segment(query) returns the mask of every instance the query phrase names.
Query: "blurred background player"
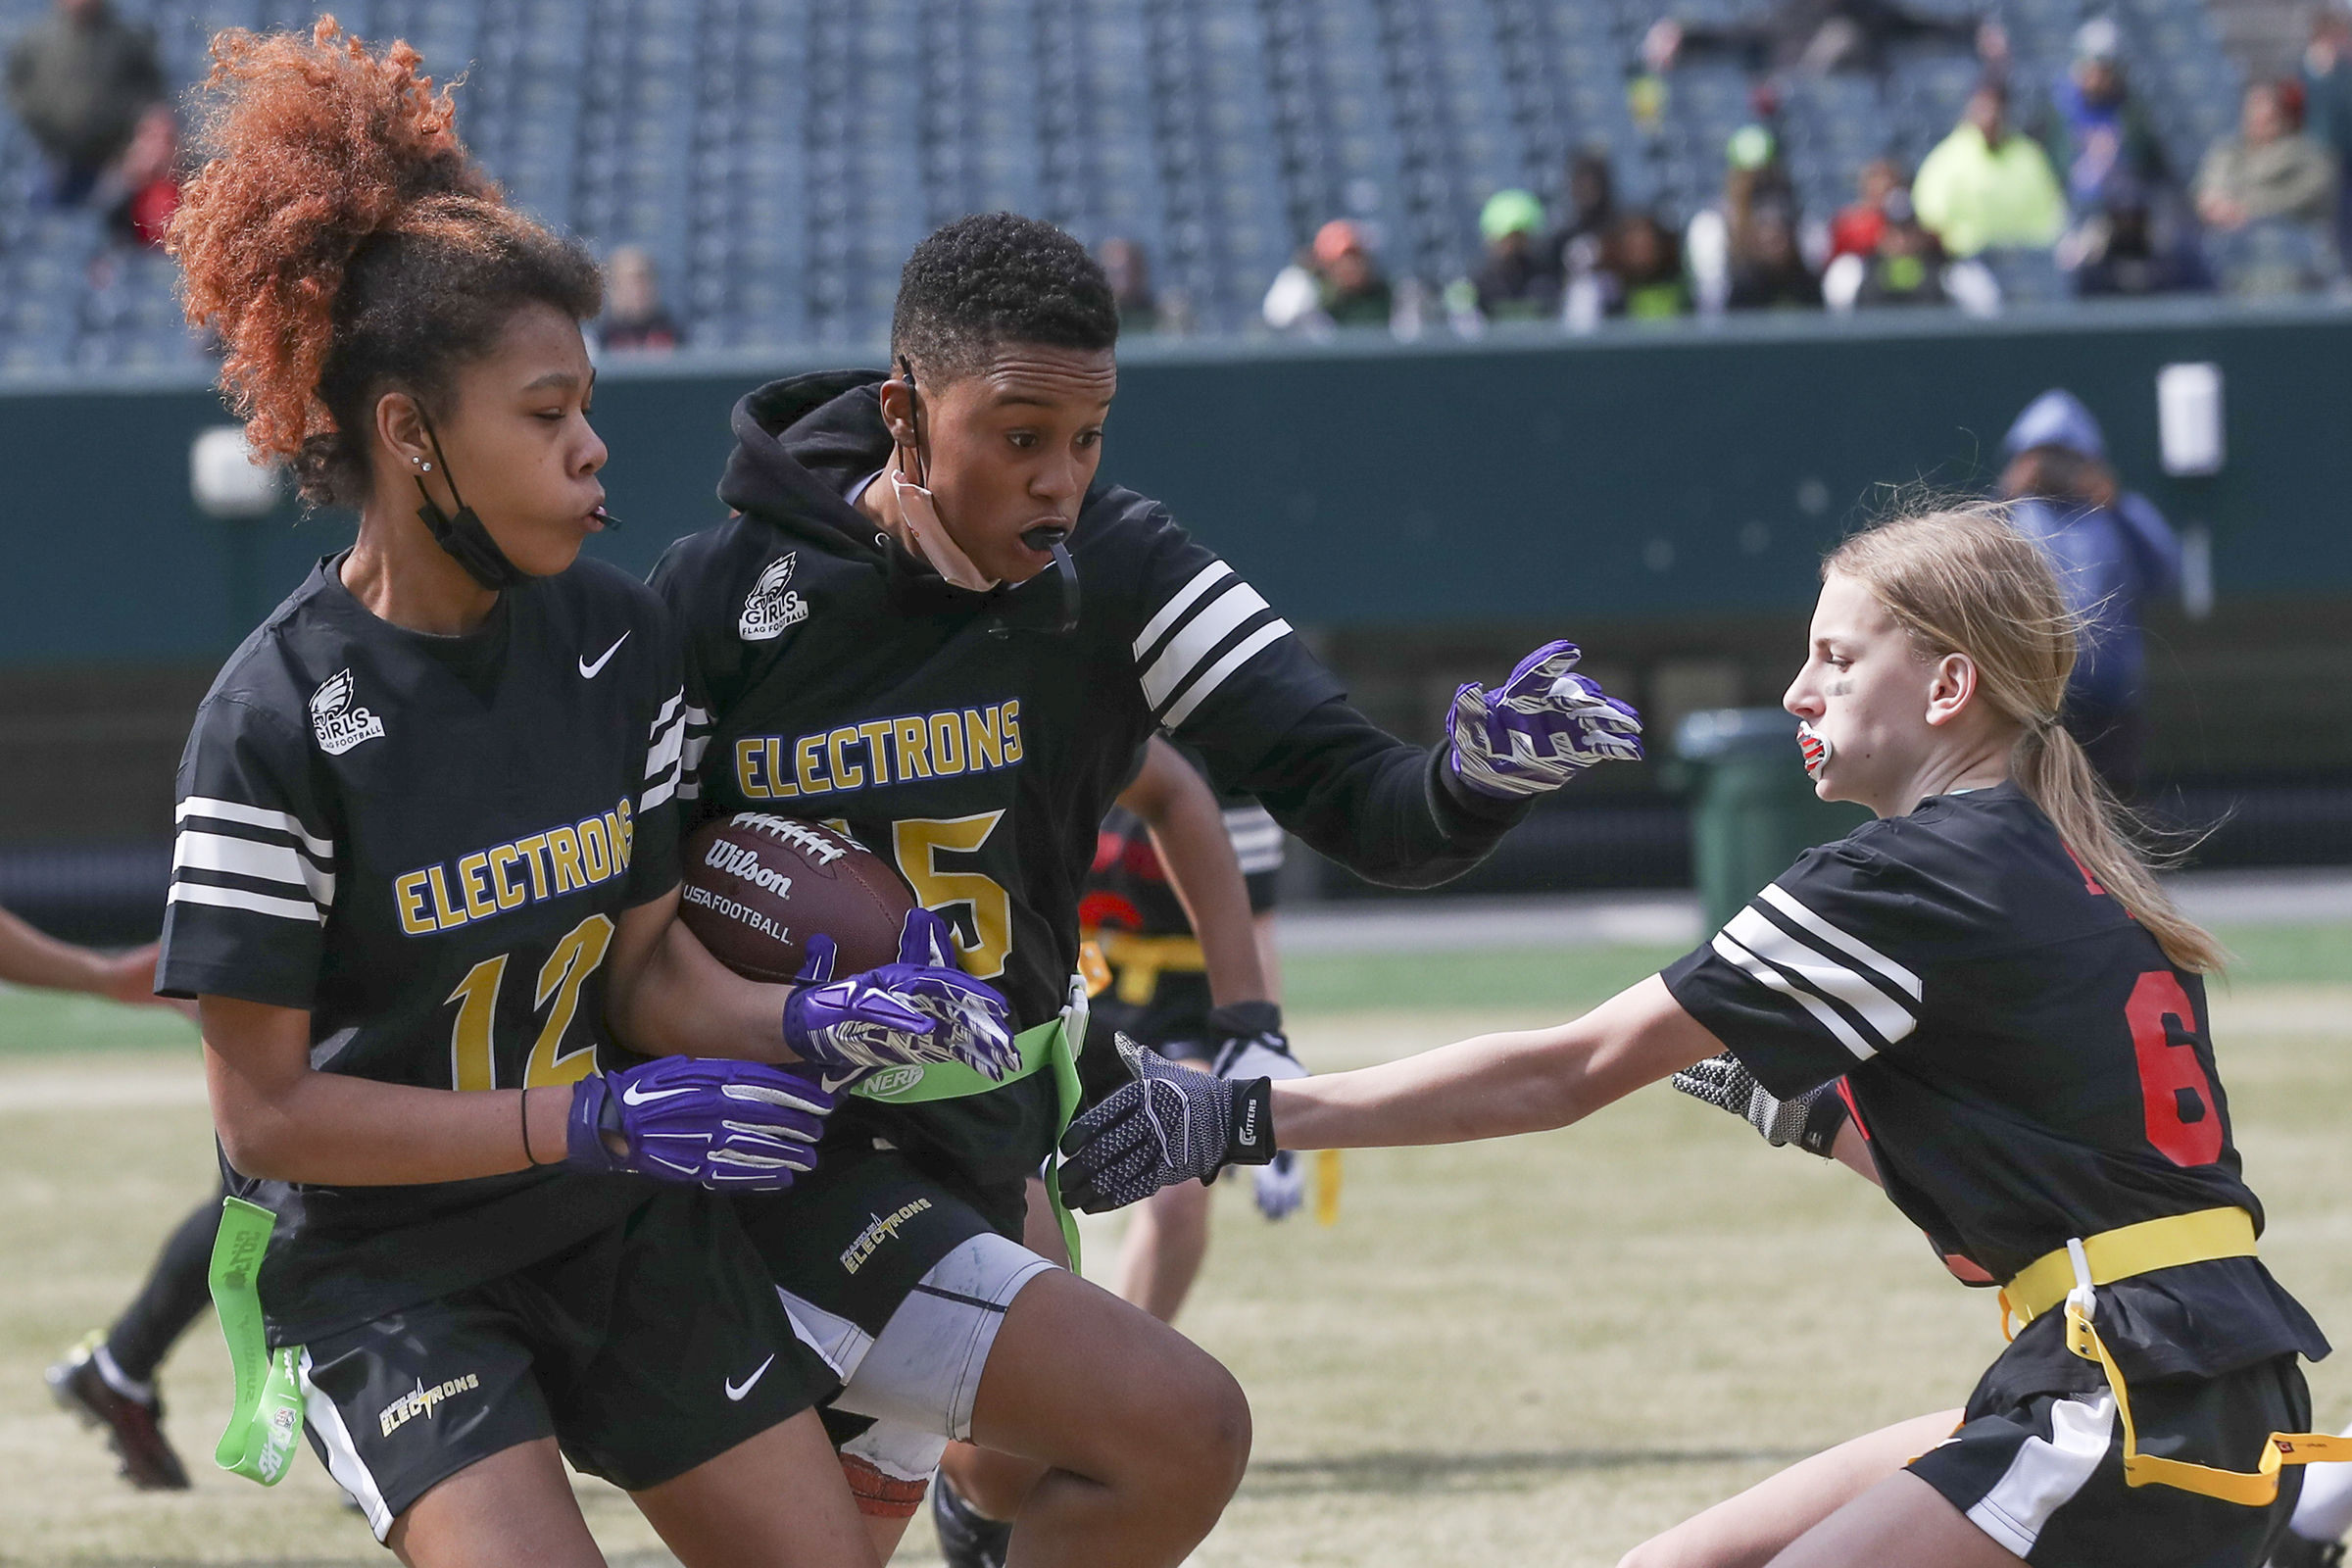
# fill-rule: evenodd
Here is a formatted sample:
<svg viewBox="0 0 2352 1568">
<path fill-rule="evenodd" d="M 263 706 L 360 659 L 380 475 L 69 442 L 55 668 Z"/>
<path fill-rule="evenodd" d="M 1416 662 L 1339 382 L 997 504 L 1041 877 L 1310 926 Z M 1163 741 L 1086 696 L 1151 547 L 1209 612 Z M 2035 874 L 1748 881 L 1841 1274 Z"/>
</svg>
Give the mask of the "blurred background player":
<svg viewBox="0 0 2352 1568">
<path fill-rule="evenodd" d="M 204 1274 L 220 1210 L 217 1197 L 200 1205 L 172 1234 L 141 1291 L 110 1330 L 90 1334 L 45 1375 L 59 1405 L 106 1432 L 124 1478 L 140 1490 L 181 1490 L 190 1485 L 183 1465 L 160 1428 L 164 1409 L 153 1376 L 168 1349 L 209 1301 Z M 194 1020 L 194 1005 L 154 996 L 158 948 L 153 944 L 117 956 L 55 940 L 0 908 L 0 983 L 87 995 L 128 1005 L 164 1005 Z"/>
<path fill-rule="evenodd" d="M 1189 757 L 1155 738 L 1141 770 L 1103 825 L 1080 920 L 1096 937 L 1113 981 L 1095 1001 L 1093 1030 L 1099 1044 L 1119 1033 L 1169 1058 L 1211 1069 L 1228 1047 L 1283 1034 L 1272 932 L 1282 832 L 1261 805 L 1247 797 L 1215 798 Z M 1118 1295 L 1164 1321 L 1173 1322 L 1199 1273 L 1207 1246 L 1212 1191 L 1198 1183 L 1167 1188 L 1132 1211 L 1116 1277 Z M 1299 1161 L 1288 1152 L 1253 1172 L 1256 1204 L 1269 1220 L 1285 1218 L 1298 1206 L 1304 1186 Z M 1228 842 L 1243 884 L 1242 908 L 1203 906 L 1200 887 L 1229 905 L 1236 890 L 1219 878 L 1178 874 L 1178 863 L 1211 859 L 1195 842 L 1212 825 Z M 1114 1051 L 1095 1051 L 1081 1060 L 1090 1103 L 1125 1080 Z"/>
<path fill-rule="evenodd" d="M 1272 912 L 1282 832 L 1262 807 L 1243 796 L 1221 805 L 1196 762 L 1164 739 L 1152 737 L 1140 754 L 1137 774 L 1104 821 L 1078 918 L 1105 961 L 1104 988 L 1094 995 L 1089 1033 L 1096 1047 L 1078 1059 L 1088 1103 L 1126 1079 L 1109 1045 L 1116 1033 L 1207 1072 L 1228 1055 L 1248 1076 L 1298 1071 L 1284 1040 L 1274 981 Z M 1212 1193 L 1205 1183 L 1166 1187 L 1132 1209 L 1115 1276 L 1115 1294 L 1166 1323 L 1178 1312 L 1205 1255 Z M 1034 1476 L 1028 1464 L 965 1445 L 954 1445 L 933 1483 L 930 1499 L 935 1528 L 949 1568 L 1003 1568 L 1009 1548 L 1012 1507 Z M 1272 1219 L 1297 1208 L 1303 1188 L 1298 1157 L 1286 1152 L 1253 1172 L 1258 1205 Z M 1066 1262 L 1042 1181 L 1031 1181 L 1026 1245 L 1053 1260 Z M 961 1487 L 988 1498 L 1002 1517 L 981 1512 Z"/>
<path fill-rule="evenodd" d="M 2170 523 L 2144 495 L 2123 489 L 2109 462 L 2097 418 L 2072 392 L 2053 388 L 2028 405 L 2006 434 L 2002 448 L 2006 463 L 1997 486 L 2016 526 L 2039 542 L 2051 558 L 2070 612 L 2081 623 L 2080 646 L 2068 686 L 2064 721 L 2111 792 L 2126 801 L 2138 792 L 2146 731 L 2143 617 L 2151 602 L 2180 588 L 2181 546 Z"/>
</svg>

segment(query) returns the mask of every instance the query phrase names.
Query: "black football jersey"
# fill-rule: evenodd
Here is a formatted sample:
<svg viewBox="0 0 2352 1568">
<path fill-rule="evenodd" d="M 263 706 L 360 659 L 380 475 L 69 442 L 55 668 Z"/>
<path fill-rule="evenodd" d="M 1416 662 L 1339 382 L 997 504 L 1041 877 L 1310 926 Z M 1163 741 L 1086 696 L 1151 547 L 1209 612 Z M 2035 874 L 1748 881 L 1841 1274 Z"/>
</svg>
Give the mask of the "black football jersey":
<svg viewBox="0 0 2352 1568">
<path fill-rule="evenodd" d="M 2153 938 L 2078 862 L 2043 812 L 2012 782 L 1927 800 L 1910 815 L 1868 823 L 1843 840 L 1809 852 L 1702 947 L 1664 972 L 1671 993 L 1775 1094 L 1786 1099 L 1840 1078 L 1890 1198 L 1943 1255 L 1968 1259 L 1999 1281 L 2074 1239 L 2159 1217 L 2222 1205 L 2263 1211 L 2243 1180 L 2210 1037 L 2202 977 L 2174 967 Z M 2103 1288 L 2098 1323 L 2129 1375 L 2214 1374 L 2290 1349 L 2317 1357 L 2328 1348 L 2306 1313 L 2251 1258 L 2202 1262 Z M 2055 1313 L 2031 1332 L 2054 1337 Z"/>
<path fill-rule="evenodd" d="M 337 559 L 324 562 L 228 662 L 200 710 L 179 769 L 174 859 L 158 986 L 166 996 L 222 996 L 310 1012 L 315 1067 L 386 1082 L 452 1091 L 568 1084 L 593 1068 L 604 1031 L 605 957 L 621 912 L 676 885 L 676 799 L 684 726 L 679 656 L 661 603 L 641 584 L 594 561 L 506 591 L 486 624 L 463 638 L 428 637 L 379 620 L 340 584 Z M 593 1232 L 651 1196 L 647 1183 L 552 1167 L 493 1178 L 420 1186 L 332 1188 L 259 1182 L 229 1169 L 230 1189 L 279 1214 L 260 1285 L 275 1343 L 294 1343 L 500 1275 Z"/>
<path fill-rule="evenodd" d="M 1101 482 L 1087 495 L 1068 547 L 1080 580 L 1080 620 L 1065 634 L 1055 573 L 986 595 L 952 588 L 875 529 L 848 499 L 889 461 L 892 445 L 878 416 L 878 372 L 848 372 L 779 381 L 747 397 L 734 414 L 739 444 L 719 492 L 740 515 L 673 545 L 653 575 L 687 642 L 689 813 L 756 809 L 839 823 L 901 869 L 920 901 L 954 925 L 964 967 L 1005 993 L 1019 1028 L 1050 1020 L 1065 1004 L 1080 940 L 1077 910 L 1101 823 L 1148 736 L 1162 729 L 1195 746 L 1224 788 L 1247 786 L 1315 847 L 1378 875 L 1436 881 L 1475 863 L 1524 810 L 1459 802 L 1435 781 L 1429 756 L 1388 737 L 1341 703 L 1342 686 L 1261 596 L 1146 497 Z M 994 1184 L 1036 1169 L 1055 1136 L 1053 1084 L 1044 1075 L 989 1094 L 906 1107 L 855 1102 L 832 1119 L 834 1137 L 888 1140 Z"/>
</svg>

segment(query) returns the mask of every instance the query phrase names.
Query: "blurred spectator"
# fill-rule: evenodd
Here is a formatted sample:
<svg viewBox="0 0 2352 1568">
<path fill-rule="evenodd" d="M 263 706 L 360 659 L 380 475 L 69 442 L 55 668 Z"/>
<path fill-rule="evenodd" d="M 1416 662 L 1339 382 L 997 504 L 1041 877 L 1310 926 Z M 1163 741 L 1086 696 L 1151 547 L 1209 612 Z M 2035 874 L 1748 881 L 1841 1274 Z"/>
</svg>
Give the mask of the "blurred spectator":
<svg viewBox="0 0 2352 1568">
<path fill-rule="evenodd" d="M 1372 259 L 1361 226 L 1346 219 L 1333 219 L 1318 230 L 1307 254 L 1279 272 L 1260 307 L 1265 320 L 1279 331 L 1299 328 L 1312 331 L 1348 326 L 1390 325 L 1394 305 L 1393 289 Z"/>
<path fill-rule="evenodd" d="M 1779 200 L 1757 203 L 1749 217 L 1746 245 L 1735 252 L 1728 305 L 1731 310 L 1818 309 L 1824 304 L 1820 280 L 1803 260 L 1793 209 Z"/>
<path fill-rule="evenodd" d="M 2317 224 L 2329 220 L 2335 195 L 2336 168 L 2327 149 L 2292 126 L 2278 84 L 2259 81 L 2245 91 L 2239 133 L 2220 139 L 2208 152 L 2198 171 L 2194 191 L 2197 213 L 2211 226 L 2229 231 L 2269 220 Z"/>
<path fill-rule="evenodd" d="M 2104 206 L 2074 229 L 2060 247 L 2060 261 L 2072 273 L 2076 293 L 2083 297 L 2133 296 L 2211 290 L 2215 281 L 2191 235 L 2169 217 L 2175 203 L 2159 209 L 2144 195 L 2130 186 L 2117 187 Z"/>
<path fill-rule="evenodd" d="M 2066 191 L 2079 213 L 2100 208 L 2123 186 L 2137 194 L 2159 189 L 2171 179 L 2163 149 L 2138 99 L 2130 92 L 2121 60 L 2121 29 L 2111 17 L 2094 17 L 2076 30 L 2072 65 L 2054 87 L 2047 142 L 2050 159 L 2064 176 Z"/>
<path fill-rule="evenodd" d="M 686 336 L 662 300 L 657 267 L 648 251 L 634 244 L 614 248 L 607 262 L 607 313 L 600 328 L 600 343 L 605 351 L 618 353 L 670 354 L 682 345 Z"/>
<path fill-rule="evenodd" d="M 1487 247 L 1485 260 L 1474 280 L 1478 310 L 1489 320 L 1547 318 L 1557 312 L 1561 279 L 1554 258 L 1547 258 L 1537 241 L 1544 220 L 1541 204 L 1531 192 L 1515 188 L 1498 191 L 1486 202 L 1480 214 L 1480 228 Z"/>
<path fill-rule="evenodd" d="M 1884 71 L 1887 45 L 1921 38 L 1974 46 L 1989 64 L 2007 58 L 2007 41 L 1996 22 L 1914 11 L 1889 0 L 1780 0 L 1761 21 L 1691 24 L 1669 18 L 1654 23 L 1642 40 L 1642 59 L 1653 73 L 1669 71 L 1682 53 L 1735 54 L 1752 71 L 1826 73 L 1846 70 Z"/>
<path fill-rule="evenodd" d="M 1131 239 L 1116 236 L 1103 240 L 1100 258 L 1108 278 L 1118 312 L 1122 334 L 1156 332 L 1160 324 L 1158 302 L 1152 285 L 1148 258 L 1141 244 Z"/>
<path fill-rule="evenodd" d="M 58 0 L 53 13 L 17 41 L 7 58 L 10 105 L 46 155 L 50 166 L 44 199 L 53 206 L 72 207 L 86 201 L 103 173 L 130 145 L 144 114 L 167 96 L 151 29 L 120 21 L 105 0 Z"/>
<path fill-rule="evenodd" d="M 2028 405 L 2004 439 L 2000 495 L 2014 502 L 2013 520 L 2050 554 L 2070 608 L 2086 624 L 2066 695 L 2063 719 L 2110 789 L 2125 799 L 2137 792 L 2145 729 L 2142 610 L 2149 601 L 2180 586 L 2180 543 L 2162 514 L 2140 494 L 2123 491 L 2107 462 L 2101 429 L 2090 412 L 2069 392 L 2054 388 Z"/>
<path fill-rule="evenodd" d="M 177 118 L 170 105 L 158 102 L 144 112 L 128 147 L 101 181 L 93 199 L 104 208 L 110 232 L 119 242 L 160 249 L 165 243 L 167 226 L 180 200 L 177 159 L 179 145 Z"/>
<path fill-rule="evenodd" d="M 2064 198 L 2042 146 L 2010 126 L 2006 86 L 1988 78 L 1973 92 L 1960 124 L 1924 159 L 1912 185 L 1911 200 L 1919 219 L 1952 257 L 1969 258 L 1987 248 L 2048 248 L 2059 238 L 2067 216 Z"/>
<path fill-rule="evenodd" d="M 1570 211 L 1565 222 L 1543 239 L 1543 249 L 1549 265 L 1562 275 L 1569 273 L 1568 249 L 1579 240 L 1590 240 L 1596 248 L 1617 217 L 1612 170 L 1606 148 L 1587 147 L 1572 155 L 1567 169 L 1567 198 Z"/>
<path fill-rule="evenodd" d="M 1647 211 L 1636 210 L 1625 213 L 1612 227 L 1603 249 L 1602 271 L 1607 279 L 1606 314 L 1638 319 L 1663 319 L 1690 314 L 1692 303 L 1674 235 Z"/>
<path fill-rule="evenodd" d="M 1831 226 L 1831 258 L 1847 255 L 1868 257 L 1876 253 L 1886 225 L 1886 205 L 1889 197 L 1905 189 L 1901 171 L 1891 158 L 1880 157 L 1865 163 L 1857 177 L 1857 201 L 1838 211 Z"/>
<path fill-rule="evenodd" d="M 2352 15 L 2339 2 L 2322 6 L 2315 14 L 2311 40 L 2303 56 L 2301 80 L 2306 94 L 2306 133 L 2331 155 L 2336 162 L 2335 235 L 2337 251 L 2352 258 Z"/>
<path fill-rule="evenodd" d="M 1867 258 L 1849 253 L 1834 260 L 1821 280 L 1824 302 L 1832 311 L 1844 312 L 1858 308 L 1957 305 L 1975 315 L 1994 315 L 2001 305 L 1998 284 L 1982 261 L 1948 261 L 1937 239 L 1920 222 L 1908 194 L 1899 189 L 1889 194 L 1884 205 L 1885 225 L 1877 251 Z"/>
<path fill-rule="evenodd" d="M 1711 315 L 1724 310 L 1731 290 L 1733 270 L 1751 247 L 1749 229 L 1753 211 L 1760 202 L 1779 202 L 1793 211 L 1797 199 L 1782 159 L 1777 138 L 1763 124 L 1749 123 L 1736 129 L 1726 142 L 1726 172 L 1720 199 L 1696 213 L 1685 228 L 1683 256 L 1697 311 Z"/>
</svg>

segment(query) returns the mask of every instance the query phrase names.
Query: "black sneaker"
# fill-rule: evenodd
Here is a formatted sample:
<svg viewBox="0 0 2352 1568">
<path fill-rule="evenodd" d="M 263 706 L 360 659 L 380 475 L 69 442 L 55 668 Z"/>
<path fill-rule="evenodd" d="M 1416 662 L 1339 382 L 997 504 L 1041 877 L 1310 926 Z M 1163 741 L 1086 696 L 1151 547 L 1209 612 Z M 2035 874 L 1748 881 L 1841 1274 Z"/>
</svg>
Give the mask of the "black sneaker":
<svg viewBox="0 0 2352 1568">
<path fill-rule="evenodd" d="M 121 1459 L 120 1474 L 139 1490 L 189 1490 L 190 1482 L 183 1465 L 160 1428 L 163 1407 L 159 1398 L 137 1399 L 122 1395 L 107 1382 L 93 1356 L 105 1336 L 93 1332 L 63 1360 L 46 1370 L 45 1379 L 56 1404 L 80 1419 L 85 1426 L 105 1429 L 110 1446 Z"/>
<path fill-rule="evenodd" d="M 943 1471 L 935 1474 L 930 1493 L 931 1511 L 946 1568 L 1004 1568 L 1012 1530 L 1012 1524 L 986 1519 L 971 1508 Z"/>
<path fill-rule="evenodd" d="M 2269 1561 L 2269 1568 L 2337 1568 L 2345 1561 L 2346 1547 L 2343 1542 L 2317 1542 L 2297 1536 L 2290 1531 L 2276 1549 Z"/>
</svg>

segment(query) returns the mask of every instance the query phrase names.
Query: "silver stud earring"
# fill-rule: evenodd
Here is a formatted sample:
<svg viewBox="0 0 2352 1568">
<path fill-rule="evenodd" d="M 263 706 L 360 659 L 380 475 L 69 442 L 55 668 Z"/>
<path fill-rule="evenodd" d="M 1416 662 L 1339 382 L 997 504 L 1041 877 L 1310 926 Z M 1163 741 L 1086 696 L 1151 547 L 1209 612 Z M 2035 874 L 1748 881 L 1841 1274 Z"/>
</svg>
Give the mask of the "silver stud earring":
<svg viewBox="0 0 2352 1568">
<path fill-rule="evenodd" d="M 418 460 L 418 465 L 420 471 L 427 472 L 432 471 L 432 465 L 428 462 Z"/>
</svg>

